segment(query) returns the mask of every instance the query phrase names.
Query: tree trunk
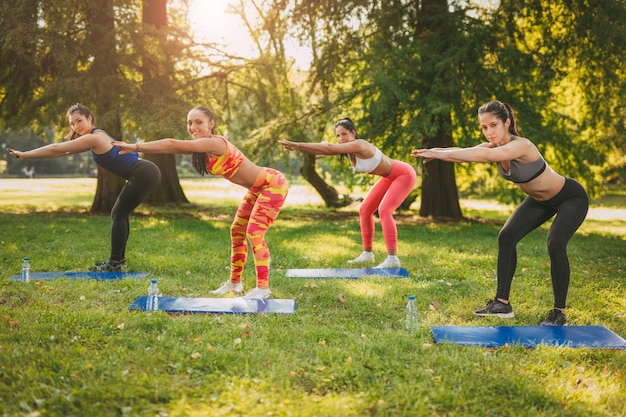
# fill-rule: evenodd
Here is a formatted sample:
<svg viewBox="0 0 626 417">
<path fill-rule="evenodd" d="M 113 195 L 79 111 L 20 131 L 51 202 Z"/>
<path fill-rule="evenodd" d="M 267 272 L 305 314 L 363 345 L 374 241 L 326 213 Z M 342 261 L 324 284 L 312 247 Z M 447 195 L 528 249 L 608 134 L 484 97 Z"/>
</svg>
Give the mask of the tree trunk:
<svg viewBox="0 0 626 417">
<path fill-rule="evenodd" d="M 98 167 L 97 180 L 97 186 L 96 191 L 90 212 L 95 213 L 105 213 L 110 212 L 121 190 L 125 183 L 124 179 L 103 168 Z"/>
<path fill-rule="evenodd" d="M 335 188 L 325 183 L 321 176 L 316 172 L 316 156 L 308 153 L 303 153 L 303 164 L 300 170 L 302 175 L 314 188 L 319 194 L 324 201 L 327 207 L 334 208 L 345 207 L 351 203 L 350 197 L 341 197 Z"/>
<path fill-rule="evenodd" d="M 85 4 L 86 10 L 86 21 L 88 25 L 88 48 L 86 52 L 93 54 L 93 63 L 88 72 L 85 84 L 86 95 L 85 99 L 89 99 L 89 94 L 92 94 L 93 108 L 98 125 L 114 137 L 121 138 L 121 123 L 117 107 L 119 100 L 118 66 L 115 33 L 115 26 L 113 0 L 102 0 L 95 2 L 89 2 Z M 90 212 L 101 213 L 110 212 L 124 183 L 123 179 L 100 167 L 98 171 L 96 191 Z"/>
<path fill-rule="evenodd" d="M 174 71 L 172 63 L 166 59 L 151 52 L 155 50 L 146 48 L 142 54 L 142 82 L 145 102 L 152 103 L 156 106 L 162 106 L 163 101 L 167 102 L 167 97 L 172 97 L 172 102 L 175 95 L 169 85 L 168 78 Z M 162 175 L 161 181 L 157 189 L 147 197 L 146 201 L 154 204 L 175 203 L 189 203 L 180 184 L 177 172 L 175 155 L 169 154 L 145 154 L 144 158 L 153 162 L 159 167 Z M 142 21 L 146 25 L 157 30 L 155 34 L 144 31 L 145 43 L 156 42 L 167 42 L 166 34 L 159 33 L 160 30 L 167 27 L 167 0 L 142 0 Z M 153 132 L 159 133 L 161 126 L 154 126 Z"/>
<path fill-rule="evenodd" d="M 434 160 L 424 164 L 422 184 L 422 196 L 419 214 L 423 217 L 431 216 L 434 218 L 458 220 L 463 218 L 459 202 L 458 189 L 456 184 L 454 168 L 454 163 L 437 160 Z M 431 139 L 426 145 L 427 148 L 434 147 L 447 147 L 452 146 L 452 137 L 450 131 L 444 127 L 452 123 L 441 121 L 439 131 L 436 137 Z M 447 115 L 448 120 L 451 117 Z"/>
<path fill-rule="evenodd" d="M 421 0 L 421 9 L 422 32 L 426 37 L 425 41 L 427 46 L 425 67 L 430 68 L 440 68 L 429 74 L 433 81 L 427 93 L 431 98 L 432 103 L 442 103 L 438 105 L 432 105 L 431 125 L 436 127 L 436 134 L 424 140 L 424 147 L 448 147 L 453 146 L 452 133 L 452 120 L 449 107 L 446 103 L 452 101 L 456 93 L 445 83 L 434 81 L 450 79 L 452 75 L 446 73 L 450 68 L 440 64 L 439 60 L 454 46 L 449 44 L 449 30 L 454 30 L 454 26 L 449 24 L 452 17 L 449 11 L 447 0 Z M 460 207 L 453 163 L 438 161 L 432 161 L 424 165 L 422 185 L 422 199 L 420 209 L 420 216 L 458 220 L 463 218 Z"/>
<path fill-rule="evenodd" d="M 175 156 L 170 154 L 143 154 L 144 159 L 154 162 L 160 168 L 162 175 L 161 183 L 158 188 L 147 197 L 145 201 L 153 204 L 176 203 L 189 203 L 180 184 L 177 172 Z"/>
</svg>

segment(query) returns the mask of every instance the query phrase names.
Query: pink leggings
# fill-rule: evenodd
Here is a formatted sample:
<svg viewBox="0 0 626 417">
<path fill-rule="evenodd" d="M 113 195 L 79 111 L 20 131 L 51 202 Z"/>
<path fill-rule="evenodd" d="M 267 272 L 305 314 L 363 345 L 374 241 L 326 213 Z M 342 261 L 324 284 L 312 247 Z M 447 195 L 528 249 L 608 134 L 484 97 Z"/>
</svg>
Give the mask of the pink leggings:
<svg viewBox="0 0 626 417">
<path fill-rule="evenodd" d="M 361 232 L 364 249 L 373 247 L 373 240 L 375 232 L 374 217 L 374 213 L 378 210 L 380 220 L 384 239 L 387 251 L 396 250 L 397 246 L 397 228 L 393 217 L 393 213 L 400 205 L 413 189 L 416 183 L 416 173 L 413 167 L 407 163 L 400 161 L 394 161 L 391 173 L 385 177 L 381 177 L 375 184 L 365 198 L 359 210 Z"/>
<path fill-rule="evenodd" d="M 253 253 L 258 287 L 267 288 L 268 284 L 270 265 L 270 253 L 265 238 L 265 234 L 269 227 L 276 219 L 285 201 L 288 191 L 288 181 L 282 173 L 274 169 L 264 168 L 257 178 L 253 187 L 249 189 L 239 207 L 231 227 L 232 250 L 231 255 L 231 271 L 230 280 L 234 282 L 241 281 L 248 251 L 246 239 L 250 242 Z"/>
</svg>

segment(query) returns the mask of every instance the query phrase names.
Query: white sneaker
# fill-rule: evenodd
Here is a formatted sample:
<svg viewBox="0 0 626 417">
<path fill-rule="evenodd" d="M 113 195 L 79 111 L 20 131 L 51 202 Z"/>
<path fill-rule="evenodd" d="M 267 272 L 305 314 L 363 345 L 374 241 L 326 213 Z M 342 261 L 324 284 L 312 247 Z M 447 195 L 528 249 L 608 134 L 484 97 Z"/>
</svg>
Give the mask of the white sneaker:
<svg viewBox="0 0 626 417">
<path fill-rule="evenodd" d="M 231 282 L 233 281 L 227 280 L 229 281 L 224 282 L 219 288 L 213 291 L 212 292 L 211 290 L 212 294 L 221 295 L 227 294 L 232 292 L 238 294 L 242 293 L 243 291 L 243 286 L 241 282 L 235 283 Z"/>
<path fill-rule="evenodd" d="M 375 268 L 400 268 L 401 266 L 400 260 L 396 257 L 397 258 L 393 258 L 387 257 L 382 263 L 374 267 Z"/>
<path fill-rule="evenodd" d="M 371 252 L 363 251 L 357 258 L 350 260 L 347 261 L 348 264 L 368 263 L 373 263 L 375 262 L 375 258 L 373 252 Z"/>
<path fill-rule="evenodd" d="M 269 288 L 265 289 L 257 287 L 245 294 L 244 298 L 255 299 L 265 299 L 270 297 L 271 293 L 271 292 Z"/>
</svg>

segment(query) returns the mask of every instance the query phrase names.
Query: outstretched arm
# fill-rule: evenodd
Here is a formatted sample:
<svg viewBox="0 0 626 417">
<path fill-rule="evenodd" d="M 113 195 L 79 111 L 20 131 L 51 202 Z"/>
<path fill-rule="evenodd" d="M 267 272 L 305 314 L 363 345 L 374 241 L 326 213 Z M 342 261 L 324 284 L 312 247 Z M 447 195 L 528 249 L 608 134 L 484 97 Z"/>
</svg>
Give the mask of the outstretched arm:
<svg viewBox="0 0 626 417">
<path fill-rule="evenodd" d="M 72 140 L 64 142 L 51 144 L 47 145 L 27 151 L 20 151 L 13 149 L 8 149 L 9 153 L 18 159 L 22 160 L 27 159 L 54 158 L 86 151 L 97 145 L 96 144 L 95 135 L 85 135 L 85 136 Z"/>
<path fill-rule="evenodd" d="M 364 149 L 364 145 L 359 140 L 350 142 L 334 144 L 325 143 L 296 142 L 281 140 L 277 141 L 288 150 L 298 150 L 316 155 L 336 155 L 352 153 L 359 153 Z"/>
<path fill-rule="evenodd" d="M 485 143 L 469 148 L 460 148 L 456 147 L 444 148 L 416 149 L 411 152 L 411 156 L 418 158 L 423 158 L 425 164 L 434 159 L 450 162 L 498 162 L 522 158 L 528 151 L 528 141 L 518 140 L 514 142 L 510 142 L 503 146 L 497 147 L 489 143 Z"/>
<path fill-rule="evenodd" d="M 159 154 L 181 154 L 202 153 L 206 152 L 219 155 L 224 153 L 226 149 L 226 145 L 223 139 L 216 136 L 201 138 L 190 140 L 182 140 L 170 138 L 166 138 L 144 143 L 135 143 L 133 144 L 115 140 L 112 144 L 122 149 L 121 153 L 132 152 L 141 152 Z"/>
</svg>

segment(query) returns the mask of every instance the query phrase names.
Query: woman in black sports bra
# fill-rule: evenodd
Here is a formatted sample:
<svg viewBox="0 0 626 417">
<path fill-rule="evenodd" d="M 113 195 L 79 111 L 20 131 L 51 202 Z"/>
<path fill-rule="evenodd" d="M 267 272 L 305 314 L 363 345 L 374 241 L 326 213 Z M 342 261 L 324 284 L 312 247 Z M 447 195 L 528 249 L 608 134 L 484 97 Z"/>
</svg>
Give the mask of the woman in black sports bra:
<svg viewBox="0 0 626 417">
<path fill-rule="evenodd" d="M 584 188 L 576 181 L 556 173 L 545 161 L 536 146 L 530 140 L 518 136 L 514 112 L 509 105 L 499 101 L 490 101 L 479 108 L 478 117 L 482 132 L 488 141 L 471 148 L 439 148 L 412 150 L 412 156 L 423 159 L 424 163 L 437 159 L 450 162 L 497 162 L 500 175 L 514 183 L 527 196 L 505 223 L 498 236 L 497 289 L 495 298 L 488 301 L 486 307 L 474 312 L 480 316 L 496 316 L 504 318 L 513 318 L 514 314 L 509 298 L 511 285 L 517 263 L 516 245 L 521 239 L 556 215 L 547 235 L 548 252 L 550 257 L 554 307 L 540 325 L 557 326 L 566 324 L 565 309 L 570 277 L 570 268 L 567 253 L 567 243 L 585 219 L 589 206 L 589 198 Z"/>
</svg>

